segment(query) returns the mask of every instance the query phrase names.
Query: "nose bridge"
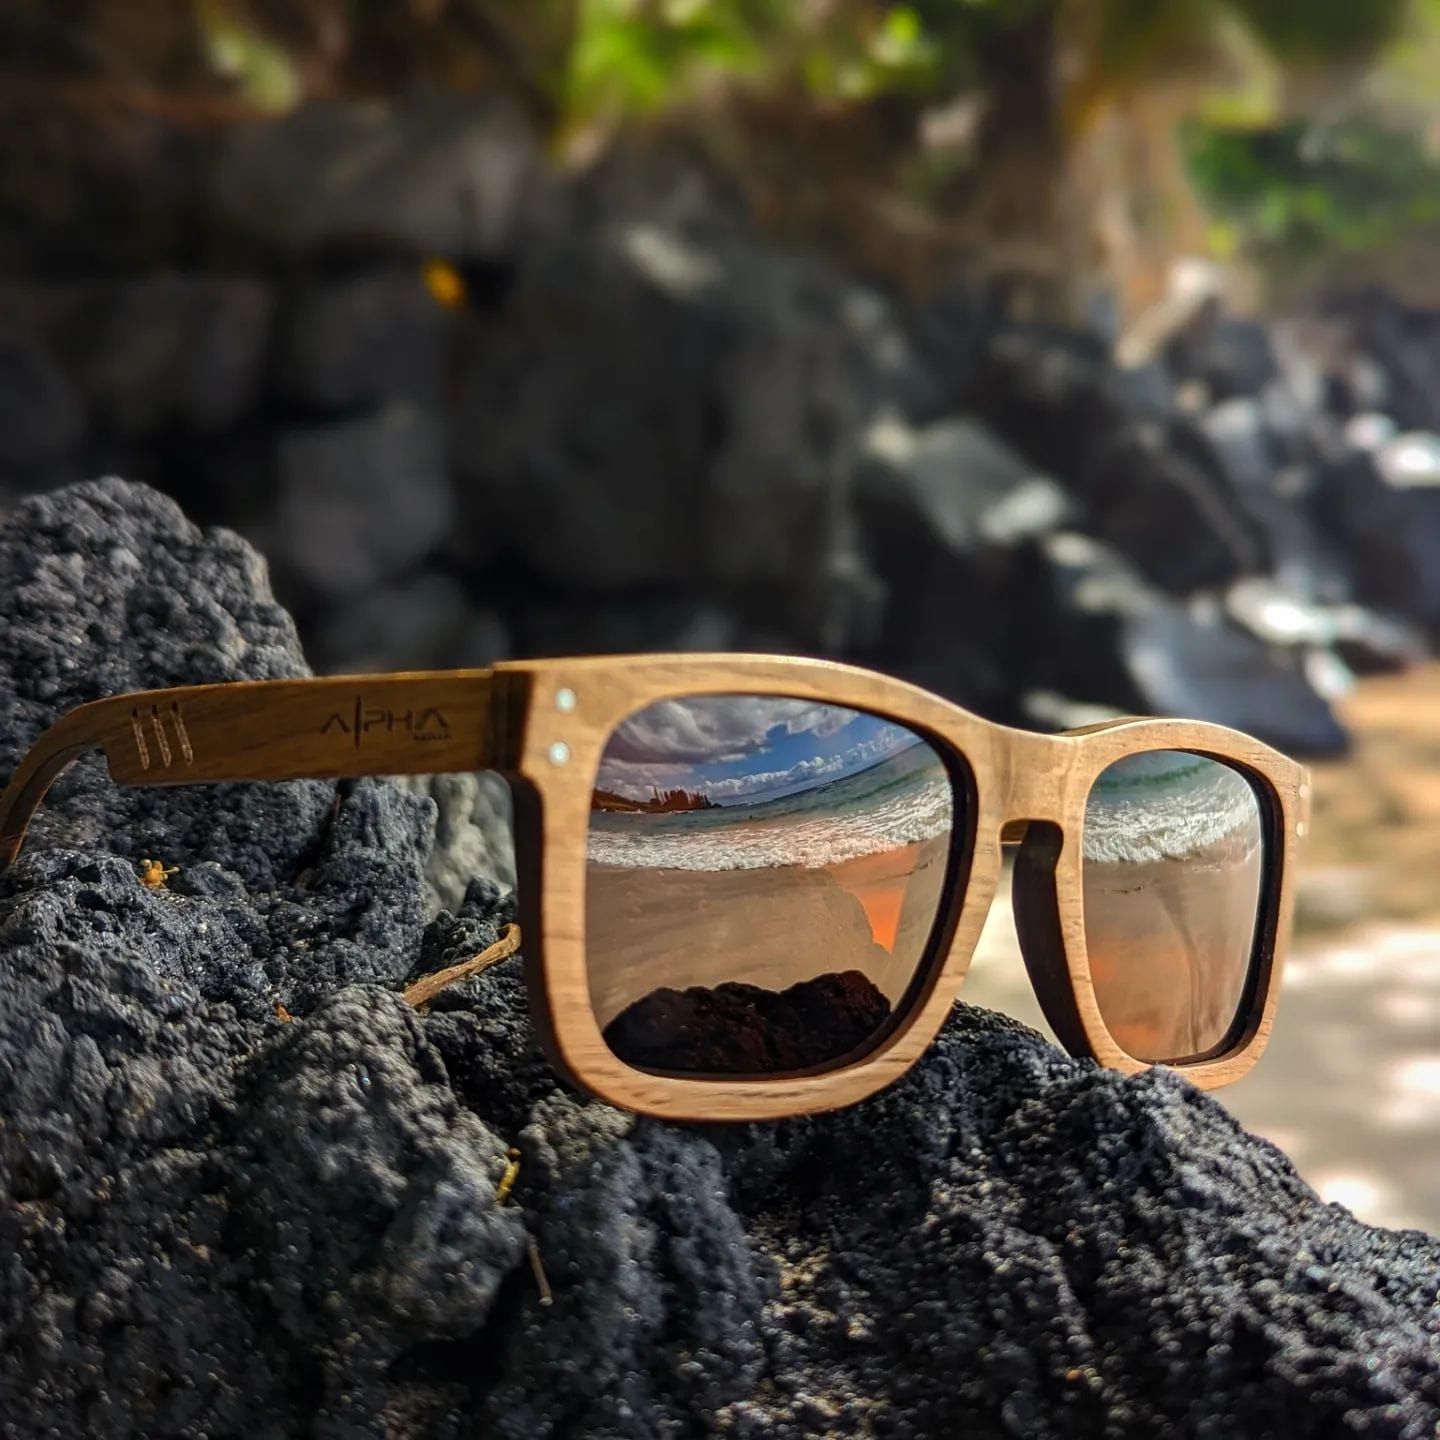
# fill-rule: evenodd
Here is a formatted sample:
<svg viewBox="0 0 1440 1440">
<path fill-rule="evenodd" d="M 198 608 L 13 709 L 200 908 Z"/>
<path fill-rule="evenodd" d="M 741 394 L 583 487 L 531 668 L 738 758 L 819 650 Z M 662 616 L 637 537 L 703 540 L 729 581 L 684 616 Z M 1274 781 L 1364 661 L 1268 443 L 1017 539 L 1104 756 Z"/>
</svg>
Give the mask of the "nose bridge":
<svg viewBox="0 0 1440 1440">
<path fill-rule="evenodd" d="M 1037 820 L 1061 822 L 1070 809 L 1076 743 L 1073 739 L 1007 728 L 997 736 L 995 777 L 999 785 L 1000 822 Z"/>
</svg>

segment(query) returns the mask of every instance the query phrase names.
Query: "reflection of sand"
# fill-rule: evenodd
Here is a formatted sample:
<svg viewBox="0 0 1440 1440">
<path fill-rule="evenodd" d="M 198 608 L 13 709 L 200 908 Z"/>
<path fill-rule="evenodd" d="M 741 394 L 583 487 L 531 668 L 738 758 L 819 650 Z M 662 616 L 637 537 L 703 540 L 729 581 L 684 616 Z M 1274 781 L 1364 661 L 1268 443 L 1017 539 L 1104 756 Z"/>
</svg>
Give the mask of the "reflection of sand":
<svg viewBox="0 0 1440 1440">
<path fill-rule="evenodd" d="M 1084 908 L 1087 950 L 1099 1008 L 1112 1035 L 1127 1052 L 1142 1060 L 1181 1060 L 1206 1053 L 1221 1042 L 1237 1015 L 1249 969 L 1262 875 L 1262 857 L 1257 823 L 1188 859 L 1129 864 L 1087 862 L 1084 867 Z"/>
<path fill-rule="evenodd" d="M 796 982 L 851 969 L 863 971 L 893 1005 L 902 996 L 921 957 L 939 903 L 949 837 L 853 859 L 824 869 L 783 866 L 739 870 L 709 871 L 589 865 L 587 889 L 587 956 L 596 1015 L 602 1027 L 627 1006 L 659 987 L 715 986 L 733 980 L 781 991 Z"/>
<path fill-rule="evenodd" d="M 906 882 L 915 866 L 919 844 L 913 844 L 857 858 L 829 868 L 828 872 L 838 885 L 856 898 L 864 909 L 873 940 L 888 951 L 893 951 L 907 888 Z"/>
</svg>

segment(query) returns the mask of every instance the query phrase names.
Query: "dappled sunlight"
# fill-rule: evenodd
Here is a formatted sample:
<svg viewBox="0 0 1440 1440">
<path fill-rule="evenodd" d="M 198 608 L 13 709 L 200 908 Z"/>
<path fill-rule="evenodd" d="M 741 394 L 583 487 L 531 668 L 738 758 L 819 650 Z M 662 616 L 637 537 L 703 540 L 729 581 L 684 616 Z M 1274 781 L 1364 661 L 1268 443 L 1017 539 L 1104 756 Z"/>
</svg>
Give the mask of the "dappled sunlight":
<svg viewBox="0 0 1440 1440">
<path fill-rule="evenodd" d="M 1244 1123 L 1279 1144 L 1321 1194 L 1375 1223 L 1440 1230 L 1440 997 L 1440 930 L 1374 928 L 1330 942 L 1314 937 L 1299 944 L 1288 965 L 1274 1032 L 1265 1057 L 1249 1076 L 1219 1096 Z"/>
<path fill-rule="evenodd" d="M 1265 1054 L 1245 1079 L 1212 1094 L 1248 1128 L 1277 1144 L 1324 1200 L 1342 1204 L 1368 1223 L 1440 1231 L 1440 928 L 1376 928 L 1332 938 L 1314 936 L 1298 941 L 1286 968 L 1274 1031 Z M 1015 1016 L 1053 1038 L 1035 1001 L 1018 947 L 1007 887 L 1003 886 L 979 942 L 961 999 Z"/>
</svg>

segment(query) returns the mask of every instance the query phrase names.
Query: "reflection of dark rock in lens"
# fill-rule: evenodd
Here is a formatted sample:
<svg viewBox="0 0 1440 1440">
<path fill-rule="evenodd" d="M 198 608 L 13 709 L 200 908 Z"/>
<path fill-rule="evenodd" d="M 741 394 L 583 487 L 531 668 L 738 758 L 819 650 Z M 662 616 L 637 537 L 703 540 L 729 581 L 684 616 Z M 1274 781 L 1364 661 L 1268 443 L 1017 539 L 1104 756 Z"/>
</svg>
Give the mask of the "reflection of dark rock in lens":
<svg viewBox="0 0 1440 1440">
<path fill-rule="evenodd" d="M 726 982 L 714 987 L 660 988 L 630 1005 L 605 1028 L 604 1037 L 611 1050 L 627 1063 L 647 1070 L 757 1075 L 785 1073 L 836 1060 L 868 1042 L 891 1013 L 886 998 L 865 975 L 853 970 L 806 980 L 779 992 L 744 983 Z"/>
<path fill-rule="evenodd" d="M 630 716 L 611 734 L 599 765 L 589 824 L 583 941 L 591 1011 L 612 1052 L 633 1066 L 684 1074 L 765 1075 L 852 1063 L 873 1047 L 892 1011 L 912 998 L 945 891 L 956 801 L 947 767 L 926 741 L 884 717 L 798 699 L 741 693 L 684 697 L 660 702 Z"/>
</svg>

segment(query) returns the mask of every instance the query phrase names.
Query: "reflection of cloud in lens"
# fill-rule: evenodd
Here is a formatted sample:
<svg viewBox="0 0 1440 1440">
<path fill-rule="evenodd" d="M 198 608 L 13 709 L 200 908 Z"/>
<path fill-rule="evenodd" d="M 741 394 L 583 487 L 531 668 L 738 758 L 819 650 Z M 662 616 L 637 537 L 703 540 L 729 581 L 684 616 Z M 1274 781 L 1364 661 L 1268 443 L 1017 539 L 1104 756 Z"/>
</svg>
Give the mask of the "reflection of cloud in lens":
<svg viewBox="0 0 1440 1440">
<path fill-rule="evenodd" d="M 596 780 L 600 788 L 639 799 L 673 787 L 697 790 L 720 803 L 790 791 L 806 786 L 824 783 L 869 767 L 917 742 L 917 737 L 901 727 L 885 724 L 868 737 L 835 754 L 805 756 L 787 767 L 712 776 L 702 775 L 694 766 L 654 756 L 627 757 L 627 747 L 608 746 Z M 859 716 L 854 712 L 830 706 L 808 708 L 827 712 L 814 723 L 812 714 L 791 717 L 804 723 L 786 733 L 832 734 Z M 748 757 L 727 755 L 709 757 L 711 763 L 730 765 Z M 761 747 L 751 753 L 763 755 L 768 747 Z M 647 719 L 649 711 L 635 719 Z M 689 706 L 700 702 L 682 702 Z"/>
<path fill-rule="evenodd" d="M 666 762 L 712 763 L 737 762 L 764 749 L 767 736 L 779 726 L 788 735 L 811 733 L 821 736 L 832 735 L 855 717 L 855 712 L 840 707 L 799 700 L 754 696 L 718 696 L 660 702 L 628 718 L 611 736 L 606 754 L 618 760 L 649 763 Z"/>
</svg>

